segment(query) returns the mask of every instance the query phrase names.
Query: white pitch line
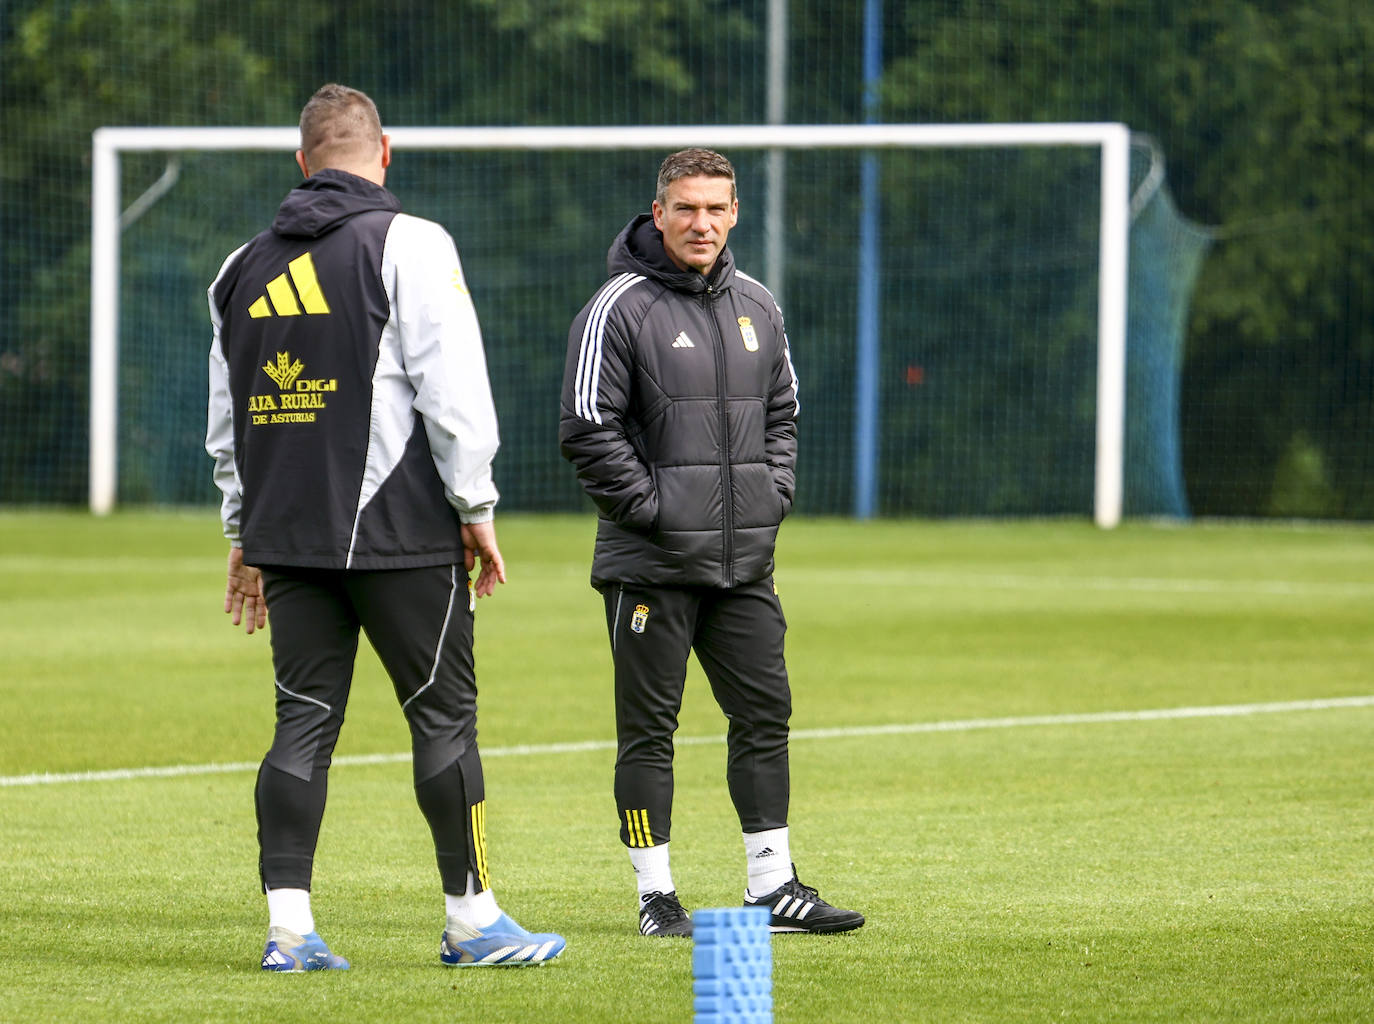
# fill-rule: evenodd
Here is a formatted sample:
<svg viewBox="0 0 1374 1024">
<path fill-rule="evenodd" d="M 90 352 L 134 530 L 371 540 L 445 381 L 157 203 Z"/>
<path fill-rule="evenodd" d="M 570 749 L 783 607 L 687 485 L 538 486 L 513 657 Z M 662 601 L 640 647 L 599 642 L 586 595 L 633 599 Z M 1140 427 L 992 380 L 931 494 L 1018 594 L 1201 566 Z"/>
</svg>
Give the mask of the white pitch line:
<svg viewBox="0 0 1374 1024">
<path fill-rule="evenodd" d="M 995 729 L 1227 717 L 1374 707 L 1374 695 L 1265 703 L 1186 707 L 1124 711 L 969 719 L 882 725 L 791 730 L 791 739 L 800 740 L 956 732 Z M 40 773 L 16 776 L 0 776 L 0 788 L 68 783 L 117 781 L 150 778 L 169 778 L 258 771 L 259 761 L 196 765 L 162 766 L 70 773 Z M 615 750 L 616 743 L 610 739 L 576 742 L 498 747 L 480 751 L 483 759 Z M 341 756 L 333 760 L 334 767 L 404 763 L 410 761 L 410 753 Z M 724 736 L 677 737 L 675 744 L 682 746 L 724 744 Z"/>
</svg>

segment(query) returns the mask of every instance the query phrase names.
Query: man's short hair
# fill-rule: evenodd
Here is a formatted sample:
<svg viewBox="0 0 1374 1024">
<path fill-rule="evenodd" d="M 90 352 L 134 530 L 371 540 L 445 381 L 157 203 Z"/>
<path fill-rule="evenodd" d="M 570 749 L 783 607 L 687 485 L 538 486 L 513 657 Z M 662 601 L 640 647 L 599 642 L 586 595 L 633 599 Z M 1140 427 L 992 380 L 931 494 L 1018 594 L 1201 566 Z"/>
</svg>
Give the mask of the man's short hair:
<svg viewBox="0 0 1374 1024">
<path fill-rule="evenodd" d="M 715 151 L 702 148 L 687 148 L 671 154 L 663 161 L 659 171 L 655 197 L 660 206 L 665 205 L 668 187 L 675 181 L 683 177 L 702 176 L 726 178 L 730 181 L 732 203 L 736 198 L 735 170 L 729 160 Z"/>
<path fill-rule="evenodd" d="M 336 83 L 330 83 L 321 87 L 303 107 L 300 117 L 301 149 L 312 172 L 356 156 L 369 156 L 381 145 L 382 129 L 379 114 L 373 101 L 364 92 Z"/>
</svg>

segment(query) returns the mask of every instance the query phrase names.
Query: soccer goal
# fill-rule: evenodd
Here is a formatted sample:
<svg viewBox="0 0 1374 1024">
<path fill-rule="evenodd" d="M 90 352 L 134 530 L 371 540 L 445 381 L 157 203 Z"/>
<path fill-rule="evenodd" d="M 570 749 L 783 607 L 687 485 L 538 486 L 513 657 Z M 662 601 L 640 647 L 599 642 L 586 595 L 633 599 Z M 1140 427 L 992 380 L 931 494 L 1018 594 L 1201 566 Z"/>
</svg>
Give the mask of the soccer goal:
<svg viewBox="0 0 1374 1024">
<path fill-rule="evenodd" d="M 649 204 L 658 159 L 674 149 L 701 144 L 731 155 L 740 176 L 741 221 L 729 240 L 741 264 L 781 295 L 803 385 L 802 511 L 852 515 L 866 486 L 878 515 L 1088 514 L 1104 529 L 1117 525 L 1126 506 L 1127 345 L 1131 239 L 1131 133 L 1121 123 L 1065 124 L 388 128 L 397 157 L 388 180 L 409 211 L 443 222 L 459 243 L 482 321 L 504 437 L 499 476 L 506 507 L 551 511 L 579 508 L 580 494 L 552 444 L 566 325 L 604 276 L 604 250 L 620 225 Z M 90 508 L 103 515 L 118 502 L 194 503 L 211 500 L 208 463 L 202 450 L 204 357 L 209 345 L 203 293 L 224 255 L 263 228 L 293 179 L 287 154 L 299 145 L 296 128 L 105 128 L 93 136 L 90 392 Z M 868 204 L 881 204 L 878 239 L 862 239 L 857 224 Z M 878 160 L 880 191 L 865 194 L 858 169 L 864 160 Z M 1159 459 L 1165 475 L 1179 473 L 1175 439 Z M 882 275 L 874 288 L 857 288 L 860 273 Z M 1144 400 L 1170 402 L 1150 387 Z"/>
</svg>

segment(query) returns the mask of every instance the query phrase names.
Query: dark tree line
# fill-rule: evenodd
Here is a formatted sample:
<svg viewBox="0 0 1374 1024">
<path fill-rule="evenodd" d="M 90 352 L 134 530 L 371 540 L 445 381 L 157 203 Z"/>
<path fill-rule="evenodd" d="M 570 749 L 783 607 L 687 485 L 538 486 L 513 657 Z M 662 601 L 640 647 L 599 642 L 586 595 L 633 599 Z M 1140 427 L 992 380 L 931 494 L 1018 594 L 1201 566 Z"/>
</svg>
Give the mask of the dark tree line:
<svg viewBox="0 0 1374 1024">
<path fill-rule="evenodd" d="M 1374 145 L 1369 54 L 1374 51 L 1374 7 L 1354 0 L 1309 2 L 1115 0 L 889 3 L 885 12 L 881 117 L 894 122 L 1121 121 L 1159 140 L 1178 207 L 1214 233 L 1187 320 L 1182 381 L 1182 445 L 1189 504 L 1199 514 L 1374 517 L 1374 192 L 1367 185 Z M 82 502 L 85 484 L 91 130 L 100 125 L 292 124 L 303 98 L 324 80 L 343 80 L 371 92 L 392 124 L 628 124 L 758 123 L 766 119 L 766 0 L 495 0 L 301 1 L 290 6 L 259 0 L 11 0 L 0 11 L 0 219 L 5 287 L 0 292 L 0 502 Z M 531 194 L 518 173 L 491 174 L 486 204 L 529 214 L 530 231 L 548 228 L 548 244 L 529 272 L 555 279 L 549 323 L 522 324 L 523 333 L 553 332 L 563 306 L 595 284 L 621 201 L 608 184 L 606 210 L 586 198 L 599 188 L 570 159 L 558 181 Z M 145 274 L 198 319 L 206 276 L 248 219 L 237 196 L 246 183 L 270 208 L 290 181 L 289 170 L 261 160 L 219 164 L 235 189 L 215 187 L 216 161 L 188 166 L 199 223 L 151 219 L 138 230 L 159 233 L 177 261 Z M 862 118 L 862 5 L 790 0 L 787 117 L 793 124 L 850 122 Z M 817 201 L 788 213 L 798 268 L 807 267 L 798 234 L 853 231 Z M 852 182 L 838 169 L 795 192 L 849 213 Z M 162 170 L 161 158 L 130 160 L 123 189 L 129 202 Z M 557 359 L 540 347 L 520 357 L 551 371 Z M 156 389 L 173 375 L 156 367 L 140 385 Z M 826 351 L 816 362 L 840 374 L 843 355 Z M 545 444 L 543 421 L 534 424 L 528 444 Z M 120 324 L 135 345 L 145 324 Z M 915 479 L 898 483 L 900 493 L 922 489 Z"/>
</svg>

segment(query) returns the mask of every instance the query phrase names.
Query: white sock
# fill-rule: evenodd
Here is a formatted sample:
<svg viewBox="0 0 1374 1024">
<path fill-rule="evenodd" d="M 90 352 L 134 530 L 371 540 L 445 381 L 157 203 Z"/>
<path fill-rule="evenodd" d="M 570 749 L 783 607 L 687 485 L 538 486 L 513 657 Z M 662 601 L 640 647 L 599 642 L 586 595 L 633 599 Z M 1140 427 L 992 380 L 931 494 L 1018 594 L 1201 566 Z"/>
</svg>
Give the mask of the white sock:
<svg viewBox="0 0 1374 1024">
<path fill-rule="evenodd" d="M 747 891 L 750 896 L 756 898 L 768 895 L 793 877 L 793 872 L 789 844 L 789 829 L 785 827 L 754 833 L 743 833 L 747 865 Z"/>
<path fill-rule="evenodd" d="M 310 903 L 310 894 L 308 890 L 296 888 L 267 889 L 266 896 L 269 914 L 269 927 L 282 927 L 303 936 L 316 931 Z"/>
<path fill-rule="evenodd" d="M 666 894 L 675 891 L 670 868 L 669 843 L 665 843 L 654 846 L 630 848 L 628 852 L 635 876 L 641 907 L 649 894 L 657 892 Z"/>
<path fill-rule="evenodd" d="M 469 873 L 466 893 L 461 895 L 445 894 L 446 914 L 448 918 L 457 920 L 468 926 L 479 930 L 484 929 L 495 923 L 502 913 L 495 899 L 493 892 L 489 889 L 474 893 L 474 883 L 471 873 Z"/>
</svg>

